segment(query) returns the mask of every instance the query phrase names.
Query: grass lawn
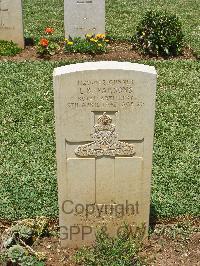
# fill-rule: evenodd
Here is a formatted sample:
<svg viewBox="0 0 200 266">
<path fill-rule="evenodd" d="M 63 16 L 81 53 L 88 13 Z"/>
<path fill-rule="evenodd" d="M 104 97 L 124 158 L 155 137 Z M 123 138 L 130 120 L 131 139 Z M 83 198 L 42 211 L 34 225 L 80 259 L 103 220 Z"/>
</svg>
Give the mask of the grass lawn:
<svg viewBox="0 0 200 266">
<path fill-rule="evenodd" d="M 40 216 L 58 218 L 58 209 L 55 144 L 53 84 L 53 69 L 59 66 L 69 64 L 73 62 L 31 61 L 16 62 L 1 60 L 0 65 L 0 98 L 1 102 L 0 117 L 0 141 L 1 145 L 0 154 L 0 220 L 15 220 Z M 200 62 L 196 60 L 148 60 L 137 62 L 155 66 L 158 76 L 153 163 L 151 213 L 154 218 L 173 218 L 183 215 L 199 216 L 200 199 L 199 193 L 200 181 L 199 143 L 200 137 L 199 117 L 200 111 L 199 99 L 200 69 Z M 134 34 L 138 23 L 145 12 L 149 9 L 154 8 L 168 11 L 173 14 L 177 14 L 182 22 L 187 45 L 191 46 L 196 55 L 200 56 L 200 27 L 199 23 L 200 11 L 200 0 L 138 0 L 106 0 L 106 32 L 115 39 L 129 41 Z M 33 36 L 37 40 L 42 36 L 45 27 L 54 27 L 56 39 L 64 39 L 63 0 L 23 0 L 25 37 Z M 122 237 L 115 242 L 101 238 L 93 250 L 80 250 L 76 258 L 85 265 L 123 265 L 132 265 L 136 259 L 139 264 L 137 247 L 136 243 Z M 197 241 L 187 236 L 193 230 L 185 225 L 181 228 L 179 222 L 171 232 L 166 229 L 177 241 L 173 247 L 173 243 L 168 244 L 169 240 L 168 235 L 164 243 L 158 230 L 157 240 L 158 246 L 154 240 L 149 246 L 156 247 L 145 254 L 148 258 L 159 253 L 162 262 L 165 261 L 157 247 L 161 246 L 167 253 L 167 260 L 173 258 L 175 262 L 183 263 L 183 256 L 187 261 L 185 254 L 193 257 L 192 266 L 199 259 L 190 254 L 197 253 Z M 58 252 L 59 246 L 55 246 L 55 238 L 52 243 L 44 239 L 42 246 L 42 252 L 46 246 L 49 260 L 57 266 L 57 261 L 69 260 L 71 255 Z M 183 255 L 178 252 L 177 244 L 179 242 Z M 180 242 L 179 233 L 183 236 L 183 242 Z M 55 251 L 48 246 L 55 247 Z M 4 227 L 0 227 L 0 233 Z M 159 232 L 165 232 L 161 228 Z M 172 250 L 176 253 L 174 257 Z M 2 258 L 0 253 L 0 264 Z"/>
<path fill-rule="evenodd" d="M 55 148 L 53 105 L 53 95 L 52 74 L 53 68 L 65 63 L 47 62 L 36 62 L 0 62 L 0 98 L 2 103 L 0 113 L 1 132 L 0 130 L 1 148 L 0 155 L 1 159 L 0 176 L 0 219 L 15 219 L 45 215 L 54 217 L 58 215 L 57 200 Z M 145 64 L 154 65 L 158 72 L 157 106 L 156 117 L 153 170 L 152 201 L 153 208 L 158 217 L 171 217 L 185 214 L 198 215 L 199 177 L 198 142 L 200 137 L 199 120 L 199 81 L 200 63 L 196 61 L 172 61 L 144 61 Z"/>
<path fill-rule="evenodd" d="M 187 44 L 193 48 L 198 55 L 200 55 L 200 27 L 199 23 L 200 11 L 200 1 L 198 0 L 146 0 L 147 1 L 139 0 L 106 0 L 106 29 L 109 34 L 118 39 L 129 39 L 135 32 L 136 26 L 140 19 L 147 9 L 153 9 L 155 8 L 169 11 L 169 12 L 177 14 L 182 22 Z M 63 7 L 63 0 L 48 0 L 44 1 L 38 0 L 24 0 L 24 23 L 26 34 L 38 37 L 42 35 L 44 27 L 50 26 L 54 27 L 56 31 L 55 33 L 58 38 L 63 38 L 64 34 Z"/>
</svg>

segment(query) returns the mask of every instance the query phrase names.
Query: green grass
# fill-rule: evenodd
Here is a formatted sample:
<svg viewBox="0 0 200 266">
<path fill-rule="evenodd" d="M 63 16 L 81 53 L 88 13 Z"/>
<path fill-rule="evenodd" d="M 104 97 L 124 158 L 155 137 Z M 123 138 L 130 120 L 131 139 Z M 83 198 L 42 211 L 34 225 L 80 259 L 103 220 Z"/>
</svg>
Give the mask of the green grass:
<svg viewBox="0 0 200 266">
<path fill-rule="evenodd" d="M 199 118 L 200 109 L 199 102 L 200 63 L 189 61 L 175 61 L 173 62 L 167 61 L 154 63 L 155 66 L 158 70 L 158 80 L 157 103 L 156 115 L 155 138 L 154 150 L 153 173 L 153 182 L 152 201 L 158 216 L 175 216 L 183 214 L 199 214 L 198 206 L 200 202 L 199 191 L 200 184 L 199 183 L 200 179 L 199 146 L 200 135 Z"/>
<path fill-rule="evenodd" d="M 2 124 L 1 139 L 2 143 L 1 154 L 2 162 L 0 176 L 0 193 L 1 197 L 0 212 L 0 217 L 16 219 L 22 217 L 30 217 L 43 214 L 49 216 L 56 215 L 57 209 L 57 198 L 55 168 L 55 147 L 53 129 L 53 109 L 52 86 L 52 74 L 53 66 L 49 63 L 0 63 L 1 73 L 0 81 L 2 106 L 1 109 L 1 120 Z"/>
<path fill-rule="evenodd" d="M 1 103 L 0 118 L 1 128 L 0 132 L 1 146 L 0 156 L 1 160 L 0 175 L 0 219 L 17 219 L 42 215 L 53 217 L 58 216 L 57 199 L 57 193 L 54 126 L 52 73 L 53 68 L 64 63 L 38 62 L 0 62 L 0 95 Z M 146 64 L 155 65 L 158 72 L 157 102 L 155 136 L 153 169 L 152 202 L 154 210 L 159 217 L 170 217 L 185 214 L 198 215 L 199 180 L 198 142 L 200 137 L 199 120 L 199 78 L 200 63 L 196 61 L 145 61 Z"/>
<path fill-rule="evenodd" d="M 16 44 L 11 41 L 12 42 L 8 41 L 0 40 L 0 56 L 12 56 L 16 55 L 16 54 L 21 52 L 22 49 L 17 46 L 17 44 Z"/>
<path fill-rule="evenodd" d="M 186 41 L 200 56 L 200 28 L 199 24 L 200 10 L 200 0 L 173 0 L 175 1 L 167 0 L 149 0 L 145 1 L 139 0 L 140 1 L 132 0 L 106 0 L 106 29 L 109 34 L 118 39 L 129 39 L 135 32 L 136 26 L 147 9 L 165 9 L 170 12 L 178 15 L 183 25 L 183 29 L 186 36 Z M 24 0 L 24 21 L 25 29 L 28 34 L 32 34 L 37 37 L 41 36 L 45 27 L 50 26 L 54 27 L 56 30 L 55 35 L 60 38 L 63 38 L 64 34 L 63 7 L 63 0 L 48 0 L 44 1 L 38 0 Z"/>
<path fill-rule="evenodd" d="M 24 0 L 23 3 L 24 25 L 26 35 L 32 35 L 37 38 L 41 37 L 44 33 L 44 29 L 47 27 L 53 27 L 55 30 L 55 35 L 56 37 L 64 39 L 64 1 L 62 0 L 44 0 L 46 1 L 36 0 L 33 1 L 29 0 Z"/>
</svg>

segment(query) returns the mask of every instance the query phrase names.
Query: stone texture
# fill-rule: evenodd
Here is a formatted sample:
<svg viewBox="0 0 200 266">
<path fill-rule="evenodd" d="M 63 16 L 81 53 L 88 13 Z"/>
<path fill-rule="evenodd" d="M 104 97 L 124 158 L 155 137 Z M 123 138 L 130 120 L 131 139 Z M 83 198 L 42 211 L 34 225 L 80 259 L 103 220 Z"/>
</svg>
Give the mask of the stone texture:
<svg viewBox="0 0 200 266">
<path fill-rule="evenodd" d="M 77 37 L 81 37 L 83 38 L 86 34 L 90 34 L 105 33 L 105 0 L 65 0 L 64 3 L 64 13 L 65 31 L 65 35 L 67 39 L 70 35 L 72 38 Z"/>
<path fill-rule="evenodd" d="M 138 64 L 115 62 L 94 62 L 90 63 L 75 64 L 54 69 L 54 85 L 55 107 L 58 182 L 60 215 L 61 237 L 63 247 L 73 247 L 91 244 L 95 238 L 95 231 L 102 226 L 106 226 L 109 233 L 116 236 L 118 228 L 126 221 L 135 229 L 145 222 L 147 233 L 149 221 L 151 179 L 153 141 L 156 85 L 156 72 L 154 67 Z"/>
<path fill-rule="evenodd" d="M 3 40 L 12 41 L 18 44 L 20 48 L 24 48 L 24 37 L 23 28 L 22 11 L 22 7 L 21 0 L 0 0 L 0 39 Z"/>
</svg>

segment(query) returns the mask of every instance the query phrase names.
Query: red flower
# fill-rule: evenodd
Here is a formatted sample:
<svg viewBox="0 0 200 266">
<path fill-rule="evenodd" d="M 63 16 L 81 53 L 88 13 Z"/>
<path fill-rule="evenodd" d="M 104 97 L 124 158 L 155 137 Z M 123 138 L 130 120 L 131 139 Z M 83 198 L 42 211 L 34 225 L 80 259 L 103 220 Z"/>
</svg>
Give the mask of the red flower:
<svg viewBox="0 0 200 266">
<path fill-rule="evenodd" d="M 52 34 L 54 31 L 54 29 L 49 27 L 45 29 L 45 33 L 48 34 Z"/>
<path fill-rule="evenodd" d="M 49 41 L 47 39 L 43 38 L 40 40 L 40 45 L 44 47 L 47 47 L 49 43 Z"/>
</svg>

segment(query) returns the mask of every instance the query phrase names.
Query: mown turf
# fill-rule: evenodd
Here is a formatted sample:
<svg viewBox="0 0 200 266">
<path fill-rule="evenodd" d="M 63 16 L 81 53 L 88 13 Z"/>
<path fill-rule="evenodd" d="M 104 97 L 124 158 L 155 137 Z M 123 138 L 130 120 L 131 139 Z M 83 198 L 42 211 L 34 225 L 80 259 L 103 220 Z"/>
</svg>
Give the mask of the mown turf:
<svg viewBox="0 0 200 266">
<path fill-rule="evenodd" d="M 200 121 L 199 117 L 200 109 L 199 103 L 200 97 L 200 89 L 199 85 L 200 79 L 200 63 L 189 61 L 175 61 L 173 62 L 167 61 L 165 62 L 159 62 L 154 64 L 158 70 L 158 80 L 157 103 L 156 115 L 155 138 L 154 150 L 153 173 L 153 181 L 152 202 L 158 216 L 176 216 L 180 214 L 198 214 L 200 201 L 199 191 L 200 171 L 199 149 L 200 137 Z"/>
<path fill-rule="evenodd" d="M 106 0 L 106 29 L 109 34 L 118 39 L 129 39 L 135 32 L 136 26 L 147 9 L 156 9 L 167 10 L 167 11 L 178 15 L 183 25 L 183 29 L 186 36 L 186 43 L 190 46 L 200 55 L 200 28 L 199 24 L 200 10 L 200 0 L 173 0 L 175 1 L 167 0 L 145 0 L 147 1 L 139 0 Z M 64 34 L 63 7 L 63 0 L 48 0 L 44 1 L 38 0 L 24 0 L 24 23 L 26 35 L 32 35 L 37 37 L 41 36 L 44 28 L 48 26 L 54 27 L 56 31 L 55 35 L 60 38 L 63 38 Z"/>
<path fill-rule="evenodd" d="M 1 102 L 0 117 L 1 128 L 0 132 L 1 146 L 0 156 L 1 160 L 0 175 L 0 218 L 11 219 L 16 219 L 41 215 L 54 217 L 58 215 L 57 201 L 55 146 L 53 104 L 52 69 L 62 63 L 38 62 L 25 62 L 21 63 L 7 62 L 0 62 L 0 98 Z M 196 61 L 148 61 L 144 63 L 154 65 L 158 71 L 158 81 L 155 138 L 153 169 L 152 202 L 154 210 L 159 217 L 169 217 L 185 214 L 197 215 L 199 202 L 199 180 L 198 142 L 200 138 L 199 119 L 199 78 L 200 63 Z"/>
</svg>

